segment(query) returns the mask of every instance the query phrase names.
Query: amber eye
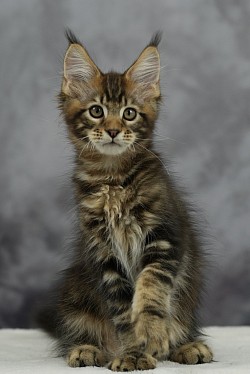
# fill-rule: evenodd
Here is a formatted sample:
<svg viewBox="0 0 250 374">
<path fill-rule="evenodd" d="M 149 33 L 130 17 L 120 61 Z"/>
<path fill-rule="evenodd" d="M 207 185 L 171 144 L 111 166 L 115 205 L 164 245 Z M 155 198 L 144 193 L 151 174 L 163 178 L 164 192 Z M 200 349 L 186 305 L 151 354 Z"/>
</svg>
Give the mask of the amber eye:
<svg viewBox="0 0 250 374">
<path fill-rule="evenodd" d="M 95 118 L 99 118 L 103 117 L 104 113 L 102 107 L 98 105 L 93 105 L 93 106 L 89 108 L 89 112 L 92 117 Z"/>
<path fill-rule="evenodd" d="M 123 118 L 128 121 L 131 121 L 135 119 L 137 114 L 136 110 L 133 108 L 126 108 L 123 113 Z"/>
</svg>

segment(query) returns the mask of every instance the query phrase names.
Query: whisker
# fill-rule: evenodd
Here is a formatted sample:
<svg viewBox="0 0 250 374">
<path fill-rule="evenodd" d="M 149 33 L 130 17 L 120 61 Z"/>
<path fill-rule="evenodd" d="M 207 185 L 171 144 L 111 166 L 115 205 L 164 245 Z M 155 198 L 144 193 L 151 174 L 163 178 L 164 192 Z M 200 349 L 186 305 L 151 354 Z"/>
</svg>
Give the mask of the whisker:
<svg viewBox="0 0 250 374">
<path fill-rule="evenodd" d="M 164 168 L 167 172 L 168 176 L 169 174 L 169 173 L 166 166 L 160 158 L 153 152 L 146 148 L 140 144 L 134 141 L 134 145 L 135 144 L 142 148 L 148 152 L 152 155 L 159 160 L 164 167 Z"/>
<path fill-rule="evenodd" d="M 142 138 L 136 137 L 136 139 L 141 140 L 146 140 L 150 141 L 157 142 L 168 140 L 169 140 L 182 144 L 187 144 L 185 143 L 169 137 L 161 137 L 161 135 L 155 134 L 152 135 L 157 136 L 162 138 L 160 139 L 156 139 L 146 138 Z"/>
<path fill-rule="evenodd" d="M 128 150 L 134 152 L 136 151 L 135 148 L 134 144 L 132 143 L 128 146 Z"/>
<path fill-rule="evenodd" d="M 80 138 L 80 140 L 84 140 L 84 139 L 88 138 L 88 135 L 82 138 Z"/>
<path fill-rule="evenodd" d="M 90 146 L 91 141 L 89 140 L 83 147 L 79 155 L 79 160 L 85 148 L 88 148 L 89 144 Z"/>
<path fill-rule="evenodd" d="M 153 135 L 156 136 L 161 137 L 163 139 L 169 140 L 182 144 L 186 144 L 186 143 L 169 137 L 162 137 L 162 135 L 155 132 L 153 132 Z"/>
</svg>

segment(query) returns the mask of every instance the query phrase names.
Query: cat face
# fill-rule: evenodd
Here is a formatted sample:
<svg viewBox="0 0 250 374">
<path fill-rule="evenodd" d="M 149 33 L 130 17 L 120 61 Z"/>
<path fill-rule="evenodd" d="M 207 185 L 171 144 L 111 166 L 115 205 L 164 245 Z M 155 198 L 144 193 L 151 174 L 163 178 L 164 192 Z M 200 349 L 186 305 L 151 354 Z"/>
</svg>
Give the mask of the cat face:
<svg viewBox="0 0 250 374">
<path fill-rule="evenodd" d="M 81 44 L 75 42 L 70 44 L 64 59 L 64 73 L 60 101 L 60 105 L 69 128 L 72 140 L 82 152 L 96 152 L 108 155 L 119 155 L 138 146 L 144 147 L 151 138 L 154 124 L 157 114 L 158 104 L 160 96 L 159 83 L 159 73 L 160 67 L 159 54 L 155 45 L 147 46 L 132 66 L 122 74 L 111 72 L 104 75 L 92 60 L 85 49 Z"/>
<path fill-rule="evenodd" d="M 83 127 L 83 133 L 87 135 L 86 141 L 88 141 L 100 153 L 111 155 L 117 155 L 122 153 L 131 146 L 136 140 L 136 135 L 140 127 L 144 128 L 140 124 L 141 117 L 140 112 L 140 107 L 133 102 L 127 100 L 124 94 L 119 101 L 117 96 L 112 100 L 110 100 L 106 92 L 102 96 L 97 96 L 87 104 L 86 109 L 82 115 L 81 119 Z M 106 81 L 115 79 L 113 75 L 106 76 Z M 117 81 L 121 80 L 121 76 L 116 76 Z M 86 129 L 86 124 L 90 126 Z"/>
</svg>

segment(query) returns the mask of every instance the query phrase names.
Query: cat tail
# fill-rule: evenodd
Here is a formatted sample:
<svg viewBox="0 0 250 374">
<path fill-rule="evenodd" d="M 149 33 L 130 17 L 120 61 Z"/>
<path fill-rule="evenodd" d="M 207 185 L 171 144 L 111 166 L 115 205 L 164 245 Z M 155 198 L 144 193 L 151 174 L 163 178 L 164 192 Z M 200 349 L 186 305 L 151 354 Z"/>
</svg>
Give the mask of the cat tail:
<svg viewBox="0 0 250 374">
<path fill-rule="evenodd" d="M 55 299 L 55 295 L 53 295 L 50 294 L 48 298 L 48 294 L 45 302 L 43 298 L 42 299 L 37 306 L 36 304 L 35 312 L 33 316 L 35 327 L 42 329 L 52 337 L 57 338 L 58 336 L 58 314 L 57 303 Z"/>
<path fill-rule="evenodd" d="M 40 328 L 46 332 L 53 337 L 57 337 L 57 319 L 55 315 L 56 310 L 55 310 L 51 307 L 43 307 L 45 308 L 39 310 L 35 316 L 36 322 L 37 327 Z"/>
</svg>

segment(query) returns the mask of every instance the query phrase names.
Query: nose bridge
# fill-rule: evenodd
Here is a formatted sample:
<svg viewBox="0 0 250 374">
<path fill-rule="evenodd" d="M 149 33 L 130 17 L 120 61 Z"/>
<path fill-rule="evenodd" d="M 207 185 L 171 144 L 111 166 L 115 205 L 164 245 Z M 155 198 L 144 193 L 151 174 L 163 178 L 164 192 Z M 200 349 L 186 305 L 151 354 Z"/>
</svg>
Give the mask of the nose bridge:
<svg viewBox="0 0 250 374">
<path fill-rule="evenodd" d="M 105 125 L 105 129 L 108 130 L 117 130 L 121 131 L 122 127 L 122 123 L 119 117 L 113 115 L 109 115 L 106 121 Z"/>
</svg>

